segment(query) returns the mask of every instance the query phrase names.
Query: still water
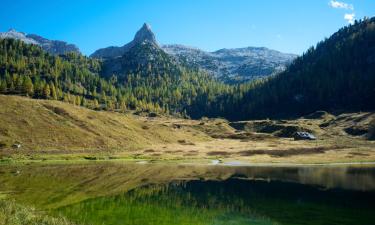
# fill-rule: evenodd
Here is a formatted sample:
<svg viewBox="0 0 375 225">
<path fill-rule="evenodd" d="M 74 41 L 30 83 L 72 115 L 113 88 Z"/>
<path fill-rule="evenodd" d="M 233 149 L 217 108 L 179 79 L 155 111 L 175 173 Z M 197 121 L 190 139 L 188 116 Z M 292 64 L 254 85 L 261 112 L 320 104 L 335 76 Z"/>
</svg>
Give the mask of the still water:
<svg viewBox="0 0 375 225">
<path fill-rule="evenodd" d="M 146 165 L 130 164 L 99 163 L 82 165 L 6 166 L 0 168 L 0 192 L 7 198 L 13 198 L 22 203 L 34 206 L 51 214 L 62 215 L 80 224 L 106 225 L 147 224 L 262 224 L 297 224 L 328 225 L 332 224 L 343 225 L 348 224 L 365 225 L 375 224 L 375 166 L 314 166 L 292 167 L 237 167 L 151 164 Z"/>
</svg>

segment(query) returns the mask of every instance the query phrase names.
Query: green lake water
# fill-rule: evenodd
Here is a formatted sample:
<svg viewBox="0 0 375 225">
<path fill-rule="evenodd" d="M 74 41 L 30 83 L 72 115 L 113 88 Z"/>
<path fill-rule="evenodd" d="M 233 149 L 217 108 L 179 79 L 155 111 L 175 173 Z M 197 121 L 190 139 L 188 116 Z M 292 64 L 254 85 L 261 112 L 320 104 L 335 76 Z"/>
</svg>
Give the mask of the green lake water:
<svg viewBox="0 0 375 225">
<path fill-rule="evenodd" d="M 190 224 L 195 225 L 253 224 L 258 225 L 268 224 L 323 225 L 372 225 L 375 220 L 375 167 L 370 166 L 282 167 L 248 167 L 153 165 L 120 164 L 89 164 L 83 165 L 7 166 L 0 169 L 0 192 L 7 198 L 13 198 L 24 204 L 32 205 L 53 215 L 62 215 L 79 224 L 106 225 Z"/>
</svg>

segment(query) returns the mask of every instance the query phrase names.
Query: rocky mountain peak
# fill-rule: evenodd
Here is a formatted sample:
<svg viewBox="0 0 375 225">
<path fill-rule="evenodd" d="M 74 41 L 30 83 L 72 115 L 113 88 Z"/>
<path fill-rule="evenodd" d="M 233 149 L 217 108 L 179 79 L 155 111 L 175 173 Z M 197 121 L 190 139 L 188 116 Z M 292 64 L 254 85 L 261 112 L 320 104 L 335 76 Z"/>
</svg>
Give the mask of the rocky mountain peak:
<svg viewBox="0 0 375 225">
<path fill-rule="evenodd" d="M 144 23 L 142 27 L 136 34 L 133 41 L 136 43 L 141 43 L 146 41 L 149 42 L 156 44 L 157 44 L 155 36 L 151 29 L 150 25 L 149 25 L 146 23 Z"/>
</svg>

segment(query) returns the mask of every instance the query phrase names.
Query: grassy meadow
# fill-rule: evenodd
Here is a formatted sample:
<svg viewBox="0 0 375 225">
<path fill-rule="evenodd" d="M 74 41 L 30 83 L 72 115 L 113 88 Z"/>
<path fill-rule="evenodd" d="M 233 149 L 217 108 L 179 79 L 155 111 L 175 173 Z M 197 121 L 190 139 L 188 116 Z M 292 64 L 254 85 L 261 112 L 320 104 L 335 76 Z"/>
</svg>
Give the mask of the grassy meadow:
<svg viewBox="0 0 375 225">
<path fill-rule="evenodd" d="M 209 119 L 193 120 L 162 116 L 152 117 L 135 115 L 130 111 L 126 113 L 95 111 L 61 102 L 55 101 L 37 100 L 14 96 L 0 96 L 0 119 L 0 159 L 2 163 L 23 162 L 65 162 L 111 160 L 143 160 L 208 163 L 212 160 L 223 162 L 239 161 L 249 163 L 322 163 L 375 162 L 375 143 L 372 139 L 374 127 L 375 113 L 351 113 L 334 115 L 324 112 L 318 112 L 305 117 L 286 120 L 261 120 L 232 122 L 222 119 Z M 317 137 L 317 141 L 295 141 L 292 137 L 295 131 L 308 131 Z M 15 148 L 14 144 L 20 144 L 20 148 Z"/>
</svg>

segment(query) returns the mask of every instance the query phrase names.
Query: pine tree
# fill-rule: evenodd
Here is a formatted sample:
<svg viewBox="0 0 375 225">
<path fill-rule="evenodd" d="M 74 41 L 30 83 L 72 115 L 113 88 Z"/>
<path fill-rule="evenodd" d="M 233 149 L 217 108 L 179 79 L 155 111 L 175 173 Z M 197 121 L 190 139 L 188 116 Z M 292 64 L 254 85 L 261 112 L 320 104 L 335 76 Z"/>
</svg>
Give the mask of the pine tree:
<svg viewBox="0 0 375 225">
<path fill-rule="evenodd" d="M 50 97 L 51 92 L 50 91 L 50 86 L 47 84 L 46 83 L 43 89 L 43 96 L 45 99 L 49 99 Z"/>
<path fill-rule="evenodd" d="M 34 92 L 34 86 L 30 77 L 28 76 L 26 76 L 23 82 L 22 86 L 23 92 L 27 94 L 27 96 L 33 96 Z"/>
<path fill-rule="evenodd" d="M 58 100 L 57 92 L 54 84 L 51 82 L 49 86 L 50 86 L 50 90 L 51 96 L 53 100 Z"/>
<path fill-rule="evenodd" d="M 81 97 L 80 96 L 76 96 L 75 100 L 76 98 L 75 103 L 76 104 L 74 105 L 81 106 Z"/>
<path fill-rule="evenodd" d="M 94 109 L 99 109 L 99 103 L 97 99 L 94 99 L 93 106 Z"/>
</svg>

